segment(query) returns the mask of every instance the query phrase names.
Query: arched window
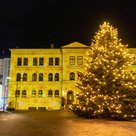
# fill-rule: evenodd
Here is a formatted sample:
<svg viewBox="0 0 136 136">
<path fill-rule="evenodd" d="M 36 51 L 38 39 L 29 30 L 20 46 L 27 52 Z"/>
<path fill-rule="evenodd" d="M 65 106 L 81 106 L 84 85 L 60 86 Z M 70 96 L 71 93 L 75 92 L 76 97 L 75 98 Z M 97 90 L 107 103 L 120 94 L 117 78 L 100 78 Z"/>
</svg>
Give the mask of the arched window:
<svg viewBox="0 0 136 136">
<path fill-rule="evenodd" d="M 70 80 L 75 80 L 75 73 L 71 72 L 70 75 Z"/>
<path fill-rule="evenodd" d="M 67 104 L 70 105 L 74 102 L 74 95 L 73 91 L 68 91 L 67 94 Z"/>
<path fill-rule="evenodd" d="M 20 97 L 20 90 L 16 90 L 15 95 L 15 97 Z"/>
<path fill-rule="evenodd" d="M 59 90 L 55 90 L 54 96 L 57 97 L 59 97 Z"/>
<path fill-rule="evenodd" d="M 32 81 L 37 81 L 37 74 L 35 73 L 33 73 L 32 77 Z"/>
<path fill-rule="evenodd" d="M 43 92 L 44 91 L 40 90 L 38 92 L 38 97 L 43 97 Z"/>
<path fill-rule="evenodd" d="M 17 73 L 16 80 L 17 81 L 21 81 L 21 73 Z"/>
<path fill-rule="evenodd" d="M 26 97 L 26 90 L 23 90 L 22 93 L 22 97 Z"/>
<path fill-rule="evenodd" d="M 53 74 L 51 73 L 49 73 L 48 77 L 48 81 L 53 81 Z"/>
<path fill-rule="evenodd" d="M 43 81 L 43 74 L 41 72 L 39 75 L 39 81 Z"/>
<path fill-rule="evenodd" d="M 53 93 L 52 90 L 49 90 L 48 93 L 48 97 L 52 97 Z"/>
<path fill-rule="evenodd" d="M 36 97 L 36 91 L 34 90 L 32 90 L 32 94 L 31 95 L 32 97 Z"/>
<path fill-rule="evenodd" d="M 59 81 L 59 74 L 57 73 L 55 73 L 55 81 Z"/>
<path fill-rule="evenodd" d="M 27 81 L 27 73 L 24 73 L 23 76 L 23 81 Z"/>
</svg>

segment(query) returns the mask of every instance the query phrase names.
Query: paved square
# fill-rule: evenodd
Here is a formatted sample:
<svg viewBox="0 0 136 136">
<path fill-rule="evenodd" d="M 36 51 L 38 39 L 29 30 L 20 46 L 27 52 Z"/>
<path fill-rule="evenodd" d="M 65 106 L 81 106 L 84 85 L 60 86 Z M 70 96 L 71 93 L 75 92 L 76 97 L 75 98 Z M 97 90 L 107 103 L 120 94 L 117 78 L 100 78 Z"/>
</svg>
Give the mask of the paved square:
<svg viewBox="0 0 136 136">
<path fill-rule="evenodd" d="M 99 120 L 85 119 L 79 118 L 73 115 L 73 113 L 65 111 L 44 111 L 46 112 L 40 111 L 42 112 L 36 111 L 30 111 L 26 112 L 20 112 L 4 113 L 0 113 L 0 136 L 136 136 L 136 122 L 118 121 L 109 121 Z"/>
</svg>

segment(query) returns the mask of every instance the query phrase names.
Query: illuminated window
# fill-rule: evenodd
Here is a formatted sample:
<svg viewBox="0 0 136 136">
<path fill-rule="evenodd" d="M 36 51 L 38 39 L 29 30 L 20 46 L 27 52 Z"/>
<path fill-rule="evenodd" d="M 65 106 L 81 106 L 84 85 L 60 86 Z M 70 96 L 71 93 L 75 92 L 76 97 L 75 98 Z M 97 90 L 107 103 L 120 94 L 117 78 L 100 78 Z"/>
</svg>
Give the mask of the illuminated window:
<svg viewBox="0 0 136 136">
<path fill-rule="evenodd" d="M 24 60 L 23 65 L 26 66 L 28 65 L 28 58 L 24 58 Z"/>
<path fill-rule="evenodd" d="M 37 81 L 37 74 L 35 73 L 33 73 L 32 77 L 32 81 Z"/>
<path fill-rule="evenodd" d="M 55 90 L 55 94 L 54 95 L 55 97 L 59 97 L 59 90 Z"/>
<path fill-rule="evenodd" d="M 21 81 L 21 73 L 17 73 L 16 80 L 17 81 Z"/>
<path fill-rule="evenodd" d="M 53 81 L 53 74 L 51 73 L 49 73 L 48 77 L 48 81 Z"/>
<path fill-rule="evenodd" d="M 78 56 L 77 59 L 77 64 L 79 65 L 83 65 L 83 57 L 82 56 Z"/>
<path fill-rule="evenodd" d="M 40 66 L 44 65 L 44 58 L 39 58 L 39 64 Z"/>
<path fill-rule="evenodd" d="M 55 73 L 55 81 L 59 81 L 59 74 L 57 73 Z"/>
<path fill-rule="evenodd" d="M 32 94 L 31 95 L 32 97 L 36 97 L 36 91 L 34 90 L 32 90 Z"/>
<path fill-rule="evenodd" d="M 33 66 L 37 66 L 37 58 L 33 58 Z"/>
<path fill-rule="evenodd" d="M 43 97 L 43 92 L 44 91 L 40 90 L 38 92 L 38 97 Z"/>
<path fill-rule="evenodd" d="M 20 90 L 16 90 L 15 95 L 15 97 L 20 97 Z"/>
<path fill-rule="evenodd" d="M 41 72 L 39 75 L 39 81 L 43 81 L 43 74 Z"/>
<path fill-rule="evenodd" d="M 22 97 L 26 97 L 26 90 L 23 90 L 22 93 Z"/>
<path fill-rule="evenodd" d="M 70 56 L 70 65 L 75 65 L 75 56 Z"/>
<path fill-rule="evenodd" d="M 75 80 L 75 73 L 71 72 L 70 75 L 70 80 Z"/>
<path fill-rule="evenodd" d="M 55 58 L 55 65 L 59 65 L 59 58 Z"/>
<path fill-rule="evenodd" d="M 53 93 L 52 90 L 49 90 L 48 93 L 48 97 L 52 97 Z"/>
<path fill-rule="evenodd" d="M 53 58 L 49 58 L 49 65 L 53 65 Z"/>
<path fill-rule="evenodd" d="M 23 81 L 27 81 L 27 73 L 24 73 L 23 76 Z"/>
<path fill-rule="evenodd" d="M 22 64 L 22 58 L 17 58 L 17 66 L 21 66 Z"/>
</svg>

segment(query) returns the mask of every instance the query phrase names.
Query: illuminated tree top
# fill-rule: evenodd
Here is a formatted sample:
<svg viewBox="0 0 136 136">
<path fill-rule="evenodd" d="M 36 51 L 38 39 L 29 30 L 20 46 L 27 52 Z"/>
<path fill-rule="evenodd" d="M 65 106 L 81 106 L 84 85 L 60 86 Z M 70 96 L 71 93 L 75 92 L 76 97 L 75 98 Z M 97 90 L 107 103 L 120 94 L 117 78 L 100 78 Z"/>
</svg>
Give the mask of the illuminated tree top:
<svg viewBox="0 0 136 136">
<path fill-rule="evenodd" d="M 92 117 L 103 116 L 108 116 L 112 118 L 116 116 L 117 118 L 122 117 L 120 118 L 129 117 L 134 117 L 136 107 L 135 103 L 136 93 L 136 74 L 126 69 L 133 63 L 133 55 L 130 55 L 128 52 L 127 46 L 122 44 L 120 39 L 118 37 L 118 30 L 113 27 L 108 24 L 110 23 L 105 22 L 101 25 L 100 26 L 100 30 L 95 34 L 94 38 L 90 47 L 87 51 L 85 59 L 85 72 L 79 72 L 79 77 L 77 82 L 76 85 L 81 91 L 78 98 L 80 102 L 78 106 L 79 107 L 75 107 L 84 115 L 84 114 Z"/>
</svg>

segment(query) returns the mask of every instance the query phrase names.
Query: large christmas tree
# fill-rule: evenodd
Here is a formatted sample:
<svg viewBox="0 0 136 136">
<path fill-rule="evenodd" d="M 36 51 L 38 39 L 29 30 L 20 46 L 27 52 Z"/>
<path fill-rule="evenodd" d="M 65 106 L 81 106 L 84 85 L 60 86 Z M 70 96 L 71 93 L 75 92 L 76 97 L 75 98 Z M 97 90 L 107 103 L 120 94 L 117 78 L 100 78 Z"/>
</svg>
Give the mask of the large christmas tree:
<svg viewBox="0 0 136 136">
<path fill-rule="evenodd" d="M 73 107 L 73 111 L 79 116 L 93 118 L 103 118 L 124 119 L 130 119 L 135 118 L 136 110 L 136 100 L 135 102 L 136 94 L 136 74 L 132 71 L 129 70 L 129 66 L 133 63 L 134 59 L 133 55 L 129 55 L 127 45 L 123 45 L 118 37 L 118 31 L 108 23 L 104 22 L 100 27 L 100 29 L 95 35 L 91 45 L 87 51 L 85 59 L 85 72 L 83 73 L 79 72 L 79 76 L 76 85 L 82 91 L 78 94 L 79 104 L 74 106 Z"/>
</svg>

